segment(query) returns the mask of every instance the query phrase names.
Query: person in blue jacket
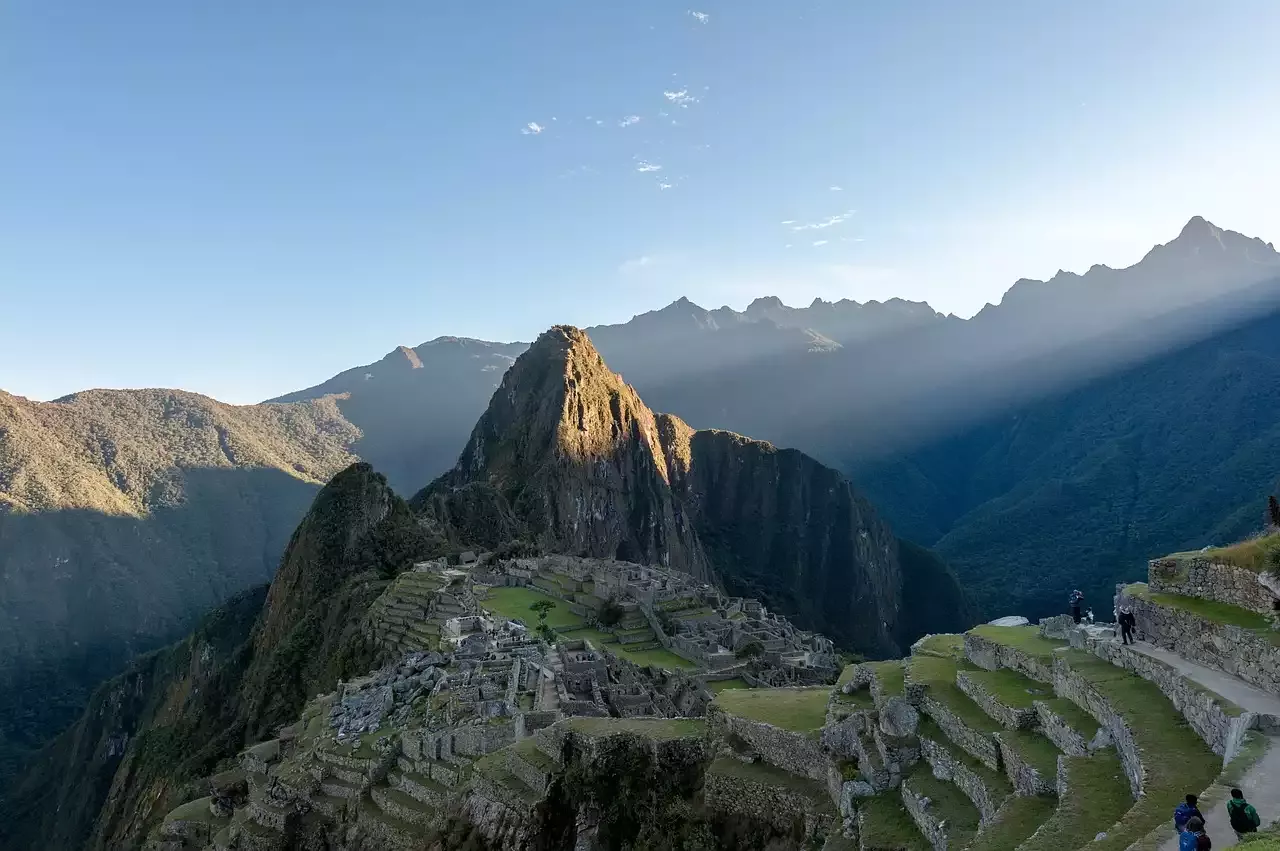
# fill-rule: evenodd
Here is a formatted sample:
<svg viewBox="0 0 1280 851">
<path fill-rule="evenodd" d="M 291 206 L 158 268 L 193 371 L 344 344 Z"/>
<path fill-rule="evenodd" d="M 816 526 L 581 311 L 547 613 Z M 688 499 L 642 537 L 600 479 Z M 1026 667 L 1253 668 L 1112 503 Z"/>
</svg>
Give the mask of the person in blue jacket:
<svg viewBox="0 0 1280 851">
<path fill-rule="evenodd" d="M 1199 818 L 1203 824 L 1204 819 L 1203 815 L 1198 809 L 1198 797 L 1194 794 L 1187 794 L 1184 803 L 1179 804 L 1174 813 L 1174 827 L 1180 833 L 1185 832 L 1187 824 L 1191 818 Z"/>
</svg>

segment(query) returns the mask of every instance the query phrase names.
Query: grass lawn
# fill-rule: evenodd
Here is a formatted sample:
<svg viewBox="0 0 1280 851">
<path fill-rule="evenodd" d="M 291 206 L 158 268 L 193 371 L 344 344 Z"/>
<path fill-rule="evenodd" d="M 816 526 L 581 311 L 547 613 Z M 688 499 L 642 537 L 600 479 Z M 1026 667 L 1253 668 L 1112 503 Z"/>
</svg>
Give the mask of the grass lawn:
<svg viewBox="0 0 1280 851">
<path fill-rule="evenodd" d="M 743 678 L 734 678 L 708 682 L 707 687 L 714 693 L 719 694 L 720 692 L 732 689 L 747 689 L 752 688 Z"/>
<path fill-rule="evenodd" d="M 218 818 L 213 815 L 209 807 L 212 799 L 208 796 L 185 804 L 177 808 L 164 817 L 166 822 L 188 821 L 209 824 L 224 824 L 229 822 L 229 818 Z"/>
<path fill-rule="evenodd" d="M 846 684 L 852 680 L 859 666 L 856 664 L 849 664 L 844 667 L 835 684 L 834 688 L 838 691 Z"/>
<path fill-rule="evenodd" d="M 970 728 L 982 733 L 994 733 L 1004 728 L 986 713 L 958 688 L 955 682 L 956 671 L 960 669 L 971 671 L 975 669 L 949 658 L 922 655 L 913 657 L 909 660 L 909 671 L 912 681 L 925 686 L 932 697 L 948 709 Z"/>
<path fill-rule="evenodd" d="M 566 638 L 589 640 L 598 648 L 604 645 L 611 645 L 609 650 L 616 650 L 617 637 L 613 634 L 589 627 L 584 627 L 565 633 Z"/>
<path fill-rule="evenodd" d="M 697 668 L 694 663 L 672 652 L 660 647 L 646 650 L 633 650 L 622 644 L 608 646 L 609 651 L 640 666 L 652 666 L 672 670 Z"/>
<path fill-rule="evenodd" d="M 1179 554 L 1178 555 L 1204 558 L 1212 561 L 1231 565 L 1257 572 L 1262 572 L 1273 569 L 1277 555 L 1280 551 L 1280 531 L 1268 535 L 1252 538 L 1227 547 L 1215 548 L 1203 552 Z"/>
<path fill-rule="evenodd" d="M 963 635 L 957 634 L 939 634 L 929 636 L 918 643 L 913 649 L 915 653 L 941 656 L 956 659 L 964 658 L 963 641 Z"/>
<path fill-rule="evenodd" d="M 983 783 L 990 792 L 994 800 L 1013 794 L 1013 785 L 1003 772 L 994 771 L 960 747 L 953 745 L 945 734 L 932 719 L 926 716 L 921 716 L 918 732 L 919 737 L 928 739 L 943 746 L 954 760 L 960 763 L 982 779 Z"/>
<path fill-rule="evenodd" d="M 919 766 L 904 782 L 907 788 L 918 796 L 923 795 L 930 799 L 930 811 L 933 817 L 947 821 L 948 848 L 964 849 L 977 832 L 980 814 L 969 798 L 955 784 L 935 778 L 926 766 Z"/>
<path fill-rule="evenodd" d="M 1005 627 L 988 625 L 980 625 L 970 630 L 971 633 L 1022 651 L 1032 656 L 1044 659 L 1052 656 L 1055 650 L 1068 646 L 1067 642 L 1043 638 L 1040 634 L 1038 626 Z"/>
<path fill-rule="evenodd" d="M 796 775 L 763 762 L 747 763 L 734 757 L 724 756 L 716 759 L 707 769 L 708 774 L 716 774 L 736 778 L 768 787 L 779 787 L 799 794 L 807 798 L 820 809 L 829 810 L 833 807 L 832 800 L 824 784 Z"/>
<path fill-rule="evenodd" d="M 1064 720 L 1071 729 L 1078 733 L 1087 741 L 1092 740 L 1101 726 L 1095 718 L 1067 698 L 1053 697 L 1043 700 L 1053 712 Z"/>
<path fill-rule="evenodd" d="M 578 627 L 584 623 L 583 618 L 570 611 L 568 603 L 528 587 L 505 586 L 492 588 L 487 598 L 481 601 L 481 605 L 494 614 L 512 620 L 518 619 L 531 628 L 538 624 L 538 615 L 528 607 L 539 600 L 550 600 L 557 605 L 547 613 L 547 624 L 555 629 L 562 629 Z"/>
<path fill-rule="evenodd" d="M 1058 757 L 1061 753 L 1054 744 L 1041 734 L 1028 730 L 1006 731 L 999 733 L 1000 739 L 1022 758 L 1027 763 L 1037 770 L 1043 778 L 1052 783 L 1056 775 Z"/>
<path fill-rule="evenodd" d="M 1053 697 L 1053 688 L 1007 668 L 1002 668 L 997 671 L 966 671 L 965 674 L 999 702 L 1015 709 L 1031 709 L 1034 701 L 1047 699 Z"/>
<path fill-rule="evenodd" d="M 1008 851 L 1017 847 L 1043 824 L 1051 818 L 1058 803 L 1056 798 L 1046 797 L 1014 796 L 1007 800 L 997 812 L 994 820 L 982 830 L 975 841 L 969 846 L 968 851 Z"/>
<path fill-rule="evenodd" d="M 1126 595 L 1147 600 L 1164 607 L 1179 609 L 1215 623 L 1236 626 L 1253 631 L 1260 637 L 1280 645 L 1280 631 L 1272 630 L 1266 616 L 1237 606 L 1205 599 L 1150 591 L 1146 583 L 1134 583 L 1124 588 Z"/>
<path fill-rule="evenodd" d="M 875 704 L 874 699 L 868 689 L 862 689 L 849 694 L 846 694 L 838 691 L 834 693 L 834 699 L 837 704 L 850 710 L 875 710 Z"/>
<path fill-rule="evenodd" d="M 1099 832 L 1108 830 L 1107 848 L 1126 848 L 1132 838 L 1118 845 L 1113 843 L 1110 827 L 1134 805 L 1128 782 L 1120 762 L 1114 751 L 1108 750 L 1089 757 L 1067 757 L 1068 794 L 1059 800 L 1057 809 L 1034 838 L 1019 846 L 1019 851 L 1059 851 L 1087 846 L 1091 849 L 1104 847 L 1101 843 L 1090 843 L 1090 837 Z M 1168 818 L 1173 809 L 1168 800 L 1181 800 L 1179 796 L 1173 799 L 1159 799 L 1160 818 Z"/>
<path fill-rule="evenodd" d="M 1081 650 L 1070 650 L 1063 655 L 1071 669 L 1091 683 L 1124 718 L 1133 735 L 1148 776 L 1143 798 L 1129 809 L 1118 823 L 1107 829 L 1107 839 L 1090 847 L 1102 851 L 1117 851 L 1142 838 L 1169 816 L 1168 802 L 1180 800 L 1188 790 L 1203 790 L 1213 782 L 1221 770 L 1221 757 L 1214 755 L 1154 684 Z M 1089 820 L 1101 830 L 1103 822 L 1095 814 Z"/>
<path fill-rule="evenodd" d="M 787 730 L 804 733 L 818 730 L 825 722 L 826 710 L 831 690 L 827 687 L 810 688 L 772 688 L 727 690 L 717 696 L 716 703 L 729 714 L 769 724 Z"/>
<path fill-rule="evenodd" d="M 877 681 L 880 685 L 881 692 L 887 697 L 898 696 L 905 694 L 905 676 L 906 668 L 903 660 L 892 660 L 888 661 L 868 663 Z"/>
<path fill-rule="evenodd" d="M 571 729 L 577 732 L 593 736 L 603 736 L 627 733 L 639 735 L 660 740 L 671 740 L 683 738 L 700 737 L 705 734 L 705 722 L 699 718 L 630 718 L 626 719 L 603 717 L 573 717 L 566 722 Z"/>
<path fill-rule="evenodd" d="M 859 822 L 863 829 L 861 834 L 862 846 L 867 851 L 932 851 L 932 846 L 923 837 L 911 816 L 905 808 L 897 788 L 858 802 Z"/>
</svg>

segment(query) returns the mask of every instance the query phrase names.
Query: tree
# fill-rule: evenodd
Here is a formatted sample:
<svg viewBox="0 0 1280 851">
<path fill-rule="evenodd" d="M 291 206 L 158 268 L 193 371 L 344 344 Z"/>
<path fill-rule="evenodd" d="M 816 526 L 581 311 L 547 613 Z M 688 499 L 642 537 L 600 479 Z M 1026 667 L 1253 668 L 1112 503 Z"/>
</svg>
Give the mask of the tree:
<svg viewBox="0 0 1280 851">
<path fill-rule="evenodd" d="M 597 616 L 598 621 L 602 626 L 609 627 L 614 627 L 621 621 L 625 613 L 624 609 L 615 597 L 610 597 L 601 608 Z"/>
<path fill-rule="evenodd" d="M 764 653 L 764 646 L 758 641 L 752 640 L 743 645 L 735 652 L 735 656 L 740 659 L 746 659 L 758 657 Z"/>
<path fill-rule="evenodd" d="M 537 614 L 539 620 L 535 631 L 548 643 L 554 643 L 555 637 L 554 631 L 546 622 L 549 611 L 556 607 L 556 603 L 549 599 L 541 599 L 531 604 L 529 608 Z"/>
<path fill-rule="evenodd" d="M 1274 495 L 1268 497 L 1268 515 L 1269 525 L 1274 528 L 1280 529 L 1280 503 Z"/>
</svg>

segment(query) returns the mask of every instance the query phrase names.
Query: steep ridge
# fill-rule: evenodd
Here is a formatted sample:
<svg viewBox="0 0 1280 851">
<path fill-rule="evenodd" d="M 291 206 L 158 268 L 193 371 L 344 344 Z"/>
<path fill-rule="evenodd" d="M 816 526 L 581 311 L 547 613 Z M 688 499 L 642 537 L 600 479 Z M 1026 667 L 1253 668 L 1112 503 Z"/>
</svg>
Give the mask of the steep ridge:
<svg viewBox="0 0 1280 851">
<path fill-rule="evenodd" d="M 18 754 L 41 743 L 72 720 L 98 682 L 122 669 L 130 657 L 180 636 L 200 614 L 239 591 L 268 579 L 290 534 L 320 484 L 354 459 L 345 447 L 359 435 L 329 399 L 290 405 L 228 406 L 195 394 L 162 390 L 84 392 L 52 403 L 36 403 L 0 392 L 0 624 L 0 779 L 10 771 Z"/>
<path fill-rule="evenodd" d="M 454 468 L 416 496 L 412 503 L 442 535 L 457 541 L 497 545 L 495 527 L 550 551 L 661 564 L 719 583 L 732 593 L 751 594 L 809 628 L 821 630 L 854 649 L 877 655 L 893 653 L 901 636 L 920 625 L 900 619 L 904 580 L 897 539 L 842 476 L 803 454 L 725 432 L 695 431 L 671 415 L 654 415 L 620 377 L 610 371 L 583 331 L 559 326 L 541 336 L 508 372 Z M 959 601 L 964 595 L 942 583 L 937 592 Z"/>
<path fill-rule="evenodd" d="M 388 582 L 387 576 L 416 559 L 433 555 L 432 543 L 405 504 L 367 464 L 357 463 L 339 473 L 320 491 L 292 539 L 271 588 L 242 596 L 210 616 L 191 638 L 152 654 L 100 688 L 80 720 L 42 753 L 0 807 L 0 847 L 112 849 L 130 847 L 146 826 L 186 797 L 188 781 L 209 775 L 226 758 L 295 717 L 307 697 L 333 686 L 339 678 L 367 671 L 375 653 L 360 629 L 364 612 Z"/>
</svg>

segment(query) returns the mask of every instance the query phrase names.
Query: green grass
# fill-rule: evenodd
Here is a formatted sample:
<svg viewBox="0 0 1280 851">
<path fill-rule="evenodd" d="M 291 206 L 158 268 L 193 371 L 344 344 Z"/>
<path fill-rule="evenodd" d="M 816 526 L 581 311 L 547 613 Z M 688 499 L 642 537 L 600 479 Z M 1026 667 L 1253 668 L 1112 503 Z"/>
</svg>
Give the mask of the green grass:
<svg viewBox="0 0 1280 851">
<path fill-rule="evenodd" d="M 808 799 L 820 810 L 830 810 L 833 806 L 830 795 L 824 784 L 791 773 L 763 762 L 747 763 L 731 756 L 723 756 L 716 759 L 707 769 L 708 774 L 717 774 L 723 776 L 732 777 L 768 787 L 778 787 L 801 795 Z"/>
<path fill-rule="evenodd" d="M 555 761 L 538 749 L 535 739 L 531 737 L 520 741 L 511 746 L 518 755 L 527 763 L 547 773 L 554 773 L 559 771 L 559 767 Z"/>
<path fill-rule="evenodd" d="M 955 784 L 935 778 L 926 766 L 919 766 L 904 782 L 909 790 L 918 795 L 926 796 L 931 800 L 930 812 L 935 818 L 947 821 L 948 847 L 960 849 L 965 847 L 977 831 L 980 814 L 969 798 Z"/>
<path fill-rule="evenodd" d="M 1097 851 L 1117 851 L 1142 838 L 1169 816 L 1167 802 L 1179 800 L 1189 790 L 1202 790 L 1209 786 L 1221 771 L 1221 759 L 1210 750 L 1173 707 L 1156 686 L 1084 651 L 1070 649 L 1063 656 L 1071 669 L 1092 684 L 1124 718 L 1133 735 L 1147 773 L 1145 796 L 1126 813 L 1120 823 L 1109 828 L 1107 839 L 1096 846 Z"/>
<path fill-rule="evenodd" d="M 1043 778 L 1052 783 L 1056 775 L 1058 757 L 1061 753 L 1054 744 L 1041 734 L 1028 730 L 1006 731 L 999 733 L 1000 738 L 1027 763 L 1039 772 Z"/>
<path fill-rule="evenodd" d="M 964 658 L 963 635 L 959 634 L 940 634 L 929 636 L 921 641 L 913 650 L 918 653 L 941 656 L 956 659 Z"/>
<path fill-rule="evenodd" d="M 1108 847 L 1126 848 L 1128 842 L 1117 846 L 1111 844 L 1110 826 L 1119 820 L 1134 804 L 1127 779 L 1119 759 L 1113 751 L 1104 751 L 1089 757 L 1067 757 L 1068 794 L 1059 800 L 1057 808 L 1039 833 L 1019 847 L 1019 851 L 1063 851 L 1088 846 L 1091 851 L 1097 846 L 1090 841 L 1097 832 L 1108 831 Z M 1170 799 L 1159 799 L 1162 818 L 1168 817 L 1172 810 Z"/>
<path fill-rule="evenodd" d="M 591 627 L 584 627 L 564 632 L 566 638 L 589 640 L 598 649 L 605 645 L 610 645 L 609 649 L 616 652 L 617 636 Z"/>
<path fill-rule="evenodd" d="M 786 730 L 805 733 L 818 730 L 825 723 L 827 703 L 831 692 L 828 687 L 794 688 L 735 690 L 724 691 L 717 696 L 716 703 L 727 713 L 752 720 L 770 724 Z"/>
<path fill-rule="evenodd" d="M 956 671 L 961 669 L 971 672 L 973 668 L 952 659 L 932 656 L 915 656 L 909 660 L 909 671 L 912 681 L 923 685 L 927 688 L 929 695 L 943 705 L 969 727 L 981 733 L 994 733 L 1004 728 L 988 716 L 981 708 L 959 689 L 955 682 Z"/>
<path fill-rule="evenodd" d="M 1015 671 L 1006 668 L 995 671 L 978 670 L 965 672 L 969 679 L 979 685 L 1001 704 L 1016 709 L 1031 709 L 1035 700 L 1053 697 L 1052 687 L 1030 679 Z"/>
<path fill-rule="evenodd" d="M 1048 639 L 1041 636 L 1037 626 L 1006 627 L 987 625 L 979 625 L 969 632 L 995 642 L 1014 648 L 1034 657 L 1045 659 L 1051 658 L 1054 651 L 1067 646 L 1067 642 Z"/>
<path fill-rule="evenodd" d="M 633 734 L 659 740 L 671 740 L 685 738 L 700 737 L 705 734 L 705 721 L 698 718 L 615 718 L 573 717 L 566 722 L 571 730 L 587 735 L 602 736 L 621 734 Z"/>
<path fill-rule="evenodd" d="M 1280 631 L 1272 630 L 1266 616 L 1237 606 L 1205 599 L 1151 591 L 1145 583 L 1137 583 L 1126 586 L 1124 590 L 1127 595 L 1152 602 L 1163 607 L 1178 609 L 1218 624 L 1236 626 L 1251 631 L 1280 646 Z"/>
<path fill-rule="evenodd" d="M 1096 719 L 1069 699 L 1058 697 L 1050 697 L 1043 700 L 1053 712 L 1064 720 L 1070 728 L 1081 735 L 1087 742 L 1093 739 L 1101 725 Z"/>
<path fill-rule="evenodd" d="M 715 694 L 732 689 L 747 689 L 752 688 L 743 678 L 734 678 L 708 682 L 707 687 Z"/>
<path fill-rule="evenodd" d="M 905 694 L 905 665 L 903 659 L 879 662 L 869 663 L 874 676 L 880 686 L 881 692 L 887 697 L 900 696 Z"/>
<path fill-rule="evenodd" d="M 554 629 L 565 629 L 583 626 L 584 619 L 569 610 L 569 603 L 528 587 L 505 586 L 492 588 L 487 598 L 482 601 L 484 608 L 497 615 L 513 620 L 518 619 L 530 627 L 534 627 L 538 622 L 538 615 L 529 608 L 533 603 L 543 600 L 550 600 L 557 605 L 547 613 L 546 623 Z"/>
<path fill-rule="evenodd" d="M 969 846 L 968 851 L 1008 851 L 1017 847 L 1051 817 L 1058 803 L 1055 797 L 1014 796 L 1008 799 L 997 812 L 994 820 L 983 829 L 973 843 Z"/>
<path fill-rule="evenodd" d="M 1013 785 L 1004 773 L 993 770 L 963 749 L 950 743 L 946 735 L 931 718 L 922 715 L 917 735 L 922 738 L 926 738 L 943 746 L 954 760 L 960 763 L 982 779 L 983 783 L 990 792 L 995 800 L 1013 794 Z"/>
<path fill-rule="evenodd" d="M 863 817 L 859 820 L 863 828 L 861 838 L 863 851 L 932 851 L 932 846 L 926 841 L 903 804 L 898 789 L 893 789 L 879 795 L 861 800 L 858 804 L 858 810 Z"/>
<path fill-rule="evenodd" d="M 1204 558 L 1212 561 L 1235 566 L 1259 573 L 1275 569 L 1275 559 L 1280 558 L 1280 531 L 1268 535 L 1252 538 L 1227 547 L 1215 548 L 1203 552 L 1178 554 L 1180 556 L 1190 556 Z"/>
<path fill-rule="evenodd" d="M 838 691 L 846 684 L 852 680 L 856 673 L 858 668 L 858 664 L 849 664 L 844 667 L 835 684 L 834 688 Z"/>
<path fill-rule="evenodd" d="M 851 710 L 871 710 L 875 709 L 874 699 L 868 689 L 863 689 L 847 694 L 838 691 L 834 693 L 834 699 L 836 703 Z"/>
<path fill-rule="evenodd" d="M 165 816 L 164 822 L 188 821 L 209 824 L 226 824 L 230 819 L 216 817 L 211 812 L 209 806 L 212 799 L 208 796 L 187 803 L 175 809 Z"/>
<path fill-rule="evenodd" d="M 693 669 L 697 667 L 694 663 L 670 651 L 660 647 L 646 650 L 633 650 L 624 645 L 618 644 L 609 646 L 609 651 L 640 666 L 652 666 L 670 670 L 685 669 Z"/>
</svg>

